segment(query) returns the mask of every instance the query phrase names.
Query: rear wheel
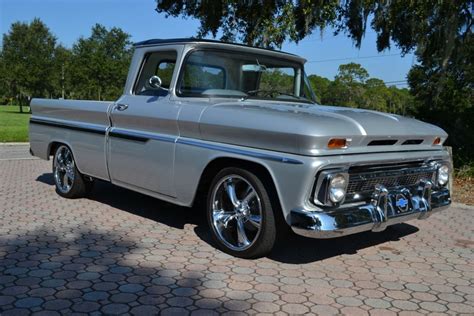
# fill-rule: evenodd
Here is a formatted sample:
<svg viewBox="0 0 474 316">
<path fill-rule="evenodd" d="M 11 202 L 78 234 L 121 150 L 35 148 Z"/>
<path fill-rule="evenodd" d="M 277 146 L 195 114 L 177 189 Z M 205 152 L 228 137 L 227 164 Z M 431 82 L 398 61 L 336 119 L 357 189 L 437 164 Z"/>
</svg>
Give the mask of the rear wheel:
<svg viewBox="0 0 474 316">
<path fill-rule="evenodd" d="M 68 146 L 60 145 L 55 152 L 53 162 L 53 175 L 57 193 L 62 196 L 68 198 L 76 198 L 83 197 L 89 193 L 92 188 L 93 182 L 86 179 L 77 169 L 72 152 Z"/>
<path fill-rule="evenodd" d="M 272 206 L 266 186 L 262 182 L 255 174 L 244 169 L 236 168 L 225 168 L 217 174 L 211 184 L 208 195 L 207 208 L 207 217 L 213 238 L 222 250 L 234 256 L 245 258 L 254 258 L 263 256 L 269 253 L 273 247 L 276 235 L 275 219 Z"/>
</svg>

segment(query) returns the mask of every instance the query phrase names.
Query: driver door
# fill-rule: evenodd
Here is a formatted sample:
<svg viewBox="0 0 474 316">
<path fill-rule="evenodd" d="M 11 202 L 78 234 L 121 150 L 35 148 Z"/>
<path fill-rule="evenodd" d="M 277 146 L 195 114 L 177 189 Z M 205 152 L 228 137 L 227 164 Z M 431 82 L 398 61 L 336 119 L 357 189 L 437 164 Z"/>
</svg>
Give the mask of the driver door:
<svg viewBox="0 0 474 316">
<path fill-rule="evenodd" d="M 109 132 L 108 145 L 108 164 L 111 181 L 118 185 L 144 191 L 148 193 L 157 193 L 168 196 L 175 196 L 173 176 L 174 170 L 174 157 L 175 141 L 178 136 L 178 128 L 176 124 L 180 106 L 169 100 L 169 94 L 168 90 L 174 73 L 177 52 L 169 49 L 163 50 L 156 50 L 145 55 L 141 70 L 133 90 L 132 94 L 126 94 L 119 99 L 111 112 L 111 118 L 112 126 Z M 152 76 L 158 76 L 161 80 L 161 88 L 153 87 L 148 83 Z"/>
</svg>

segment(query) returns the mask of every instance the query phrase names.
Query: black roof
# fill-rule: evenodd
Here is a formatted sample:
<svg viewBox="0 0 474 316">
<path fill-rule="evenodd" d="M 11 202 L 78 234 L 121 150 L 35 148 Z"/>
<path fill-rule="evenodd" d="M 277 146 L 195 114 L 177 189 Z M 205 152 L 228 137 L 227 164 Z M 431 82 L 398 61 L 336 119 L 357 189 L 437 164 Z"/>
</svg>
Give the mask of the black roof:
<svg viewBox="0 0 474 316">
<path fill-rule="evenodd" d="M 201 42 L 208 43 L 215 43 L 232 45 L 245 47 L 254 48 L 270 51 L 299 57 L 297 55 L 285 52 L 275 50 L 267 48 L 257 47 L 249 45 L 238 43 L 224 42 L 216 40 L 206 39 L 195 38 L 191 37 L 192 38 L 183 38 L 161 39 L 151 39 L 134 43 L 134 47 L 146 46 L 160 44 L 186 43 L 197 43 Z"/>
</svg>

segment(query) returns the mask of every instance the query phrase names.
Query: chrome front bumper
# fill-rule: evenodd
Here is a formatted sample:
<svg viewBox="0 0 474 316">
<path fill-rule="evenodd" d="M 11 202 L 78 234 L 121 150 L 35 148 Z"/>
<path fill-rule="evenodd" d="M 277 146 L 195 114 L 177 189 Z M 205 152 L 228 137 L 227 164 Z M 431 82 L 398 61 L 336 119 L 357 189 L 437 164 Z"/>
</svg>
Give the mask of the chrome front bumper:
<svg viewBox="0 0 474 316">
<path fill-rule="evenodd" d="M 290 224 L 294 232 L 300 235 L 308 237 L 325 239 L 338 237 L 357 233 L 365 231 L 383 231 L 388 226 L 414 219 L 425 219 L 435 212 L 448 208 L 451 203 L 450 192 L 446 187 L 436 191 L 432 191 L 432 185 L 430 181 L 420 183 L 414 193 L 407 189 L 403 189 L 389 192 L 385 187 L 381 186 L 376 187 L 372 196 L 370 203 L 327 211 L 311 211 L 303 209 L 295 209 L 290 212 Z M 408 205 L 406 211 L 401 211 L 398 207 L 394 205 L 393 199 L 398 195 L 402 195 L 407 199 Z"/>
</svg>

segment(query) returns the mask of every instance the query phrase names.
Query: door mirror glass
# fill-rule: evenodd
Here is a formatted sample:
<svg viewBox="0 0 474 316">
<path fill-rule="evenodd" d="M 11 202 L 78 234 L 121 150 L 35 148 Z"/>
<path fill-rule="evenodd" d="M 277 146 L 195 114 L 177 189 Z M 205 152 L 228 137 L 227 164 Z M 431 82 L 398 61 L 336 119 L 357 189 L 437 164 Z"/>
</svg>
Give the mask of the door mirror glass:
<svg viewBox="0 0 474 316">
<path fill-rule="evenodd" d="M 162 81 L 160 77 L 156 75 L 152 75 L 147 82 L 147 88 L 152 89 L 166 89 L 162 87 Z"/>
</svg>

